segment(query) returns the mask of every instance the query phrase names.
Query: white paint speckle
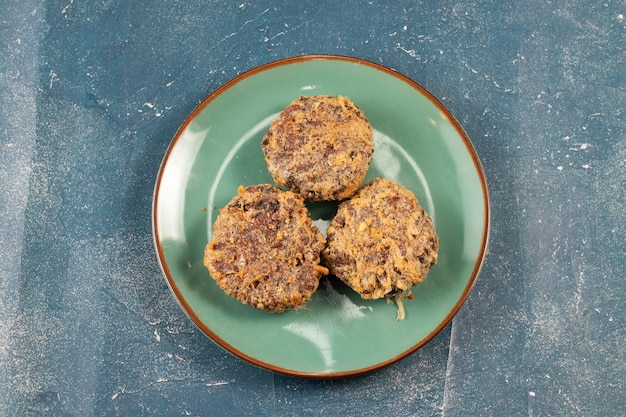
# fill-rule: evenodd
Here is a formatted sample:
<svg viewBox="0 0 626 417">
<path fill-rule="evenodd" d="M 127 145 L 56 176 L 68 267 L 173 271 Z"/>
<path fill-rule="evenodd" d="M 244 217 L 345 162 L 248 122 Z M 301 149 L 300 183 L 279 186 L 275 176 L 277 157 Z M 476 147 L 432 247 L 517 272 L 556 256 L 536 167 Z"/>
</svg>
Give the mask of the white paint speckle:
<svg viewBox="0 0 626 417">
<path fill-rule="evenodd" d="M 536 393 L 534 391 L 530 391 L 529 394 L 529 396 L 534 397 L 536 396 Z"/>
<path fill-rule="evenodd" d="M 50 70 L 50 75 L 49 73 L 50 78 L 49 89 L 51 90 L 53 86 L 53 83 L 59 80 L 58 76 L 57 75 L 53 70 Z"/>
<path fill-rule="evenodd" d="M 160 342 L 161 338 L 159 333 L 158 333 L 156 329 L 154 331 L 154 335 L 156 339 L 157 342 Z"/>
<path fill-rule="evenodd" d="M 563 166 L 559 166 L 558 165 L 557 170 L 562 171 L 563 170 Z"/>
<path fill-rule="evenodd" d="M 402 45 L 398 43 L 397 45 L 396 43 L 396 49 L 400 50 L 406 53 L 411 57 L 417 60 L 421 60 L 421 56 L 417 53 L 417 51 L 413 49 L 408 49 L 406 48 Z"/>
<path fill-rule="evenodd" d="M 118 391 L 111 396 L 111 400 L 115 400 L 119 395 L 125 393 L 126 391 L 127 390 L 123 387 L 120 387 Z"/>
<path fill-rule="evenodd" d="M 584 164 L 583 163 L 582 168 L 587 169 L 591 168 L 590 167 L 590 164 Z"/>
<path fill-rule="evenodd" d="M 227 385 L 231 382 L 225 381 L 217 381 L 219 382 L 215 382 L 204 384 L 208 387 L 217 386 Z"/>
<path fill-rule="evenodd" d="M 67 12 L 67 11 L 71 6 L 74 2 L 74 0 L 70 0 L 69 4 L 68 4 L 61 10 L 61 14 L 65 16 Z"/>
</svg>

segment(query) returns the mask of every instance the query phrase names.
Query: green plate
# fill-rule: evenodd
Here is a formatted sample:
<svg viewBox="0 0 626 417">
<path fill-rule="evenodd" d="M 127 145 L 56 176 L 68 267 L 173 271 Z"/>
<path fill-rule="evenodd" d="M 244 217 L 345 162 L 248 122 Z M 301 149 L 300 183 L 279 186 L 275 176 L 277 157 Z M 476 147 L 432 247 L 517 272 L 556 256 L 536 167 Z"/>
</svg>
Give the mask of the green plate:
<svg viewBox="0 0 626 417">
<path fill-rule="evenodd" d="M 472 144 L 459 124 L 445 107 L 421 86 L 394 71 L 370 62 L 338 56 L 303 56 L 270 63 L 242 74 L 224 85 L 204 100 L 185 121 L 169 145 L 158 174 L 153 201 L 153 230 L 157 256 L 168 284 L 181 307 L 201 330 L 222 348 L 257 366 L 287 375 L 318 378 L 340 377 L 364 373 L 392 363 L 419 349 L 445 327 L 462 305 L 477 278 L 487 247 L 489 224 L 489 202 L 484 174 Z M 333 278 L 324 278 L 306 308 L 277 314 L 260 311 L 227 296 L 216 284 L 203 265 L 203 250 L 211 236 L 212 225 L 220 209 L 235 195 L 238 186 L 272 182 L 260 145 L 262 137 L 277 114 L 298 96 L 317 94 L 346 96 L 364 111 L 375 131 L 375 151 L 366 180 L 381 176 L 391 179 L 412 190 L 433 219 L 440 241 L 439 260 L 424 282 L 414 288 L 414 299 L 405 301 L 406 319 L 396 322 L 396 306 L 383 300 L 367 301 Z M 310 206 L 313 219 L 322 226 L 334 214 L 335 204 L 319 203 Z"/>
</svg>

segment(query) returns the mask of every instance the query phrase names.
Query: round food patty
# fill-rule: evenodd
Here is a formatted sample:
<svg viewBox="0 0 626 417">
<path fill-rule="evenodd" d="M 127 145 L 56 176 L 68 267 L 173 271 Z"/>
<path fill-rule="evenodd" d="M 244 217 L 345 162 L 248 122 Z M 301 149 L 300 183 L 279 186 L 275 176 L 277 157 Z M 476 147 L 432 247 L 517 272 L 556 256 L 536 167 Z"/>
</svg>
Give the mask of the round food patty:
<svg viewBox="0 0 626 417">
<path fill-rule="evenodd" d="M 307 200 L 318 201 L 339 200 L 350 196 L 356 191 L 366 175 L 374 149 L 373 131 L 363 112 L 347 98 L 317 95 L 294 100 L 272 123 L 262 141 L 262 148 L 267 166 L 275 182 L 303 195 Z"/>
<path fill-rule="evenodd" d="M 362 187 L 352 198 L 341 203 L 336 214 L 327 230 L 327 245 L 322 254 L 323 262 L 329 269 L 330 273 L 335 275 L 366 299 L 377 299 L 387 295 L 393 295 L 408 290 L 414 285 L 424 280 L 429 270 L 437 261 L 439 243 L 431 219 L 418 202 L 412 192 L 392 181 L 382 178 L 376 178 Z"/>
<path fill-rule="evenodd" d="M 327 269 L 320 265 L 320 253 L 325 243 L 324 237 L 312 223 L 302 197 L 292 192 L 287 192 L 267 183 L 238 189 L 238 194 L 222 209 L 214 224 L 212 238 L 205 248 L 204 263 L 219 286 L 229 295 L 256 308 L 272 312 L 278 312 L 302 306 L 317 289 L 321 275 L 329 273 Z"/>
</svg>

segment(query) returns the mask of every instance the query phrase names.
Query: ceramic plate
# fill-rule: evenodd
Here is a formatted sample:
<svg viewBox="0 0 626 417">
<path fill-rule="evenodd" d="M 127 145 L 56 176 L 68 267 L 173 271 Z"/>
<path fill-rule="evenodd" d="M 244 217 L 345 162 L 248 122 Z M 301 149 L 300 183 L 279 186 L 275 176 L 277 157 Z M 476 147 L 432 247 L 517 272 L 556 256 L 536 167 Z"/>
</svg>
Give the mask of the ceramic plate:
<svg viewBox="0 0 626 417">
<path fill-rule="evenodd" d="M 367 372 L 392 363 L 419 349 L 445 327 L 464 302 L 476 279 L 486 251 L 489 225 L 489 206 L 485 178 L 478 158 L 470 141 L 459 124 L 445 107 L 422 87 L 394 71 L 366 61 L 334 56 L 307 56 L 283 60 L 264 65 L 238 76 L 207 97 L 182 125 L 168 148 L 158 174 L 153 203 L 153 231 L 158 258 L 168 284 L 178 302 L 194 323 L 217 344 L 238 357 L 263 368 L 287 375 L 320 378 L 339 377 Z M 425 281 L 413 289 L 414 299 L 405 301 L 406 319 L 396 322 L 396 306 L 383 300 L 365 301 L 335 278 L 324 278 L 306 308 L 279 314 L 260 311 L 229 297 L 216 285 L 203 265 L 203 251 L 212 234 L 212 226 L 220 209 L 235 195 L 238 186 L 273 182 L 264 162 L 260 142 L 271 122 L 283 108 L 300 95 L 345 95 L 364 111 L 375 131 L 375 151 L 366 180 L 381 176 L 395 181 L 412 190 L 433 219 L 440 241 L 439 260 Z M 313 219 L 322 226 L 332 217 L 336 205 L 319 203 L 310 206 Z"/>
</svg>

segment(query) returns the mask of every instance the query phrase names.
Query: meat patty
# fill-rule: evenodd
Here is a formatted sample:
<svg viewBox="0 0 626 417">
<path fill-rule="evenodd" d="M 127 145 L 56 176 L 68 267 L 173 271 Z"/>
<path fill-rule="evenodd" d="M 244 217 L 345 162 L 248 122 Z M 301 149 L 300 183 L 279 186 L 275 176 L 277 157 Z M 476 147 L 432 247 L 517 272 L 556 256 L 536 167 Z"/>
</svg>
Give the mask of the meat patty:
<svg viewBox="0 0 626 417">
<path fill-rule="evenodd" d="M 274 312 L 301 307 L 317 289 L 321 275 L 329 273 L 327 269 L 320 265 L 320 253 L 326 243 L 324 237 L 312 223 L 302 196 L 268 184 L 261 184 L 245 188 L 239 187 L 238 194 L 222 209 L 214 224 L 212 238 L 205 248 L 204 262 L 212 277 L 227 294 L 258 309 Z"/>
<path fill-rule="evenodd" d="M 279 114 L 265 134 L 261 144 L 267 166 L 275 182 L 303 195 L 306 200 L 317 201 L 340 200 L 353 194 L 365 178 L 374 150 L 373 130 L 365 115 L 355 104 L 345 97 L 319 96 L 301 97 L 295 100 Z"/>
<path fill-rule="evenodd" d="M 352 198 L 341 203 L 336 214 L 327 230 L 327 244 L 322 253 L 323 262 L 329 269 L 331 274 L 335 275 L 366 299 L 375 299 L 409 290 L 414 285 L 423 281 L 430 269 L 437 261 L 439 242 L 431 219 L 421 206 L 411 191 L 388 179 L 376 178 L 362 187 Z"/>
</svg>

